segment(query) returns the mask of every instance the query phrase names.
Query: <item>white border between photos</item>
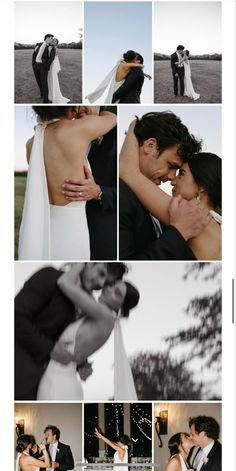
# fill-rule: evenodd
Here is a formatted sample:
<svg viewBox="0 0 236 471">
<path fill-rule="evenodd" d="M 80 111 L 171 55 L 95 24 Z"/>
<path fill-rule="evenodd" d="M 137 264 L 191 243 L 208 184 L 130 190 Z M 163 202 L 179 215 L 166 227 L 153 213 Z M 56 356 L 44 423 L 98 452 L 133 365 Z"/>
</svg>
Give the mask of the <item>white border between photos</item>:
<svg viewBox="0 0 236 471">
<path fill-rule="evenodd" d="M 1 140 L 0 168 L 1 182 L 1 231 L 0 235 L 1 271 L 1 322 L 0 365 L 1 377 L 0 400 L 0 432 L 1 468 L 9 471 L 14 468 L 13 436 L 14 430 L 13 371 L 14 371 L 13 356 L 14 341 L 13 336 L 14 261 L 13 247 L 14 233 L 14 151 L 14 100 L 13 96 L 14 76 L 13 48 L 14 36 L 14 0 L 0 0 L 1 75 L 0 100 L 1 111 L 0 118 Z M 235 168 L 235 4 L 234 0 L 222 0 L 223 72 L 222 138 L 223 168 L 223 281 L 223 412 L 222 416 L 223 428 L 223 470 L 230 469 L 235 469 L 235 378 L 235 327 L 232 323 L 232 280 L 235 276 L 235 183 L 236 179 Z M 199 25 L 199 35 L 201 32 L 201 25 Z"/>
</svg>

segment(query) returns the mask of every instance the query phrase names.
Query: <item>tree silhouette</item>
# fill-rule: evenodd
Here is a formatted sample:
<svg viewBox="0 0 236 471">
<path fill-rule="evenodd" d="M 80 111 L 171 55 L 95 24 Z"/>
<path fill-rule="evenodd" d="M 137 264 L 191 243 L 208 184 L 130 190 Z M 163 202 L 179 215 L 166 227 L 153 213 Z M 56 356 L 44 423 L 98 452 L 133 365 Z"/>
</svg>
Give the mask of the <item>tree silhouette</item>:
<svg viewBox="0 0 236 471">
<path fill-rule="evenodd" d="M 139 400 L 200 400 L 201 398 L 202 385 L 194 381 L 192 372 L 186 368 L 184 362 L 171 358 L 169 350 L 163 353 L 159 352 L 155 353 L 148 352 L 144 353 L 140 352 L 135 356 L 130 359 L 131 366 L 136 389 Z"/>
<path fill-rule="evenodd" d="M 190 346 L 190 351 L 185 361 L 190 361 L 197 357 L 203 359 L 203 364 L 208 368 L 215 370 L 218 374 L 221 369 L 221 279 L 221 265 L 213 263 L 199 263 L 195 264 L 187 264 L 184 276 L 184 281 L 191 277 L 197 280 L 201 278 L 207 286 L 207 282 L 214 280 L 216 286 L 215 290 L 203 295 L 196 295 L 188 304 L 185 310 L 186 315 L 192 317 L 194 322 L 191 326 L 186 329 L 181 329 L 177 334 L 170 336 L 165 339 L 171 348 L 183 344 Z"/>
</svg>

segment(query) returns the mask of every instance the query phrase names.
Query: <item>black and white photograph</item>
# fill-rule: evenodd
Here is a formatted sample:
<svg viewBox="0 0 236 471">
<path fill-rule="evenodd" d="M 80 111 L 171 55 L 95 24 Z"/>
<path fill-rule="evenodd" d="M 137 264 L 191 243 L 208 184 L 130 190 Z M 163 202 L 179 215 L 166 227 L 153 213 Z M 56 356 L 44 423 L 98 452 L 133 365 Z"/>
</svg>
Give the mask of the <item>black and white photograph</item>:
<svg viewBox="0 0 236 471">
<path fill-rule="evenodd" d="M 61 403 L 53 404 L 39 403 L 35 404 L 29 403 L 15 403 L 14 417 L 15 423 L 15 453 L 16 464 L 15 469 L 21 471 L 38 471 L 42 469 L 55 469 L 67 471 L 72 470 L 76 471 L 82 469 L 81 465 L 83 456 L 82 443 L 82 404 L 69 404 Z"/>
<path fill-rule="evenodd" d="M 117 260 L 117 254 L 117 106 L 112 106 L 108 109 L 98 106 L 16 106 L 15 111 L 15 259 L 24 260 Z"/>
<path fill-rule="evenodd" d="M 151 469 L 150 463 L 152 463 L 152 403 L 114 403 L 84 403 L 84 458 L 87 463 L 86 470 L 94 469 L 94 464 L 99 471 L 99 463 L 102 470 L 106 464 L 106 469 L 120 470 Z"/>
<path fill-rule="evenodd" d="M 221 103 L 221 66 L 222 62 L 221 29 L 221 2 L 207 1 L 180 2 L 158 1 L 154 3 L 154 32 L 153 37 L 154 59 L 154 103 Z"/>
<path fill-rule="evenodd" d="M 187 471 L 187 469 L 196 470 L 217 471 L 221 471 L 222 467 L 221 434 L 222 425 L 221 412 L 221 403 L 208 402 L 194 403 L 170 403 L 154 403 L 154 453 L 155 469 L 162 471 Z"/>
<path fill-rule="evenodd" d="M 119 201 L 119 260 L 193 260 L 212 261 L 221 260 L 221 233 L 222 213 L 221 209 L 222 171 L 221 148 L 221 106 L 194 107 L 190 105 L 169 107 L 159 106 L 127 107 L 119 111 L 119 135 L 120 151 L 119 170 L 120 178 Z"/>
<path fill-rule="evenodd" d="M 82 6 L 82 2 L 66 2 L 54 1 L 37 2 L 31 1 L 27 2 L 15 2 L 15 41 L 14 46 L 15 68 L 15 103 L 50 103 L 61 104 L 82 102 L 82 59 L 83 37 Z"/>
<path fill-rule="evenodd" d="M 25 262 L 15 264 L 15 400 L 113 400 L 117 401 L 156 400 L 220 400 L 221 396 L 221 263 L 161 263 L 155 264 L 114 262 L 59 264 L 45 265 Z"/>
</svg>

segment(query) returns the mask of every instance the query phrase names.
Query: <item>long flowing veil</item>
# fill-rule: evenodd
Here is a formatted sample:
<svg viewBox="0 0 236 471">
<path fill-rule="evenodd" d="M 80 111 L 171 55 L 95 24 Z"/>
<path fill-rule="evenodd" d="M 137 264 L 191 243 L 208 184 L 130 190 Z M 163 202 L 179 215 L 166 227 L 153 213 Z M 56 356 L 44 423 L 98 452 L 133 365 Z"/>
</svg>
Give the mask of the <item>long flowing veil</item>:
<svg viewBox="0 0 236 471">
<path fill-rule="evenodd" d="M 50 259 L 50 223 L 49 202 L 46 175 L 43 156 L 43 152 L 44 132 L 46 125 L 38 124 L 35 130 L 35 134 L 31 153 L 26 186 L 23 212 L 19 237 L 19 251 L 18 255 L 20 260 L 35 260 Z"/>
<path fill-rule="evenodd" d="M 130 364 L 125 351 L 119 317 L 117 317 L 115 322 L 114 335 L 114 400 L 138 400 Z"/>
<path fill-rule="evenodd" d="M 118 61 L 111 71 L 110 71 L 100 84 L 99 84 L 93 92 L 89 94 L 85 97 L 89 102 L 89 103 L 93 103 L 101 97 L 108 87 L 109 85 L 109 88 L 107 96 L 105 100 L 105 103 L 112 103 L 112 97 L 114 92 L 114 88 L 116 73 L 118 66 L 120 63 L 120 61 Z"/>
</svg>

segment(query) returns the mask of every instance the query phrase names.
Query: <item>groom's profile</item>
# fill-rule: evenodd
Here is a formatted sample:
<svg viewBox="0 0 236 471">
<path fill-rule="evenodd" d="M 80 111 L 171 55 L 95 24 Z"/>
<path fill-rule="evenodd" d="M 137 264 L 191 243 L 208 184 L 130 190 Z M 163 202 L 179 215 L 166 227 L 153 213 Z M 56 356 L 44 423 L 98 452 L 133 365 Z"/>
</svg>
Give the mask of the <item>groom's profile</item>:
<svg viewBox="0 0 236 471">
<path fill-rule="evenodd" d="M 174 88 L 174 95 L 178 97 L 178 84 L 179 82 L 180 94 L 182 97 L 184 94 L 184 68 L 183 63 L 179 64 L 178 64 L 182 58 L 182 53 L 184 49 L 184 45 L 178 45 L 175 52 L 171 55 L 171 67 L 173 76 Z"/>
<path fill-rule="evenodd" d="M 44 42 L 37 43 L 34 50 L 32 58 L 32 65 L 36 81 L 39 87 L 41 98 L 43 99 L 43 103 L 49 103 L 48 94 L 48 84 L 47 79 L 50 66 L 53 61 L 55 57 L 55 48 L 52 46 L 50 52 L 48 47 L 52 45 L 52 41 L 54 35 L 49 33 L 44 36 Z"/>
</svg>

